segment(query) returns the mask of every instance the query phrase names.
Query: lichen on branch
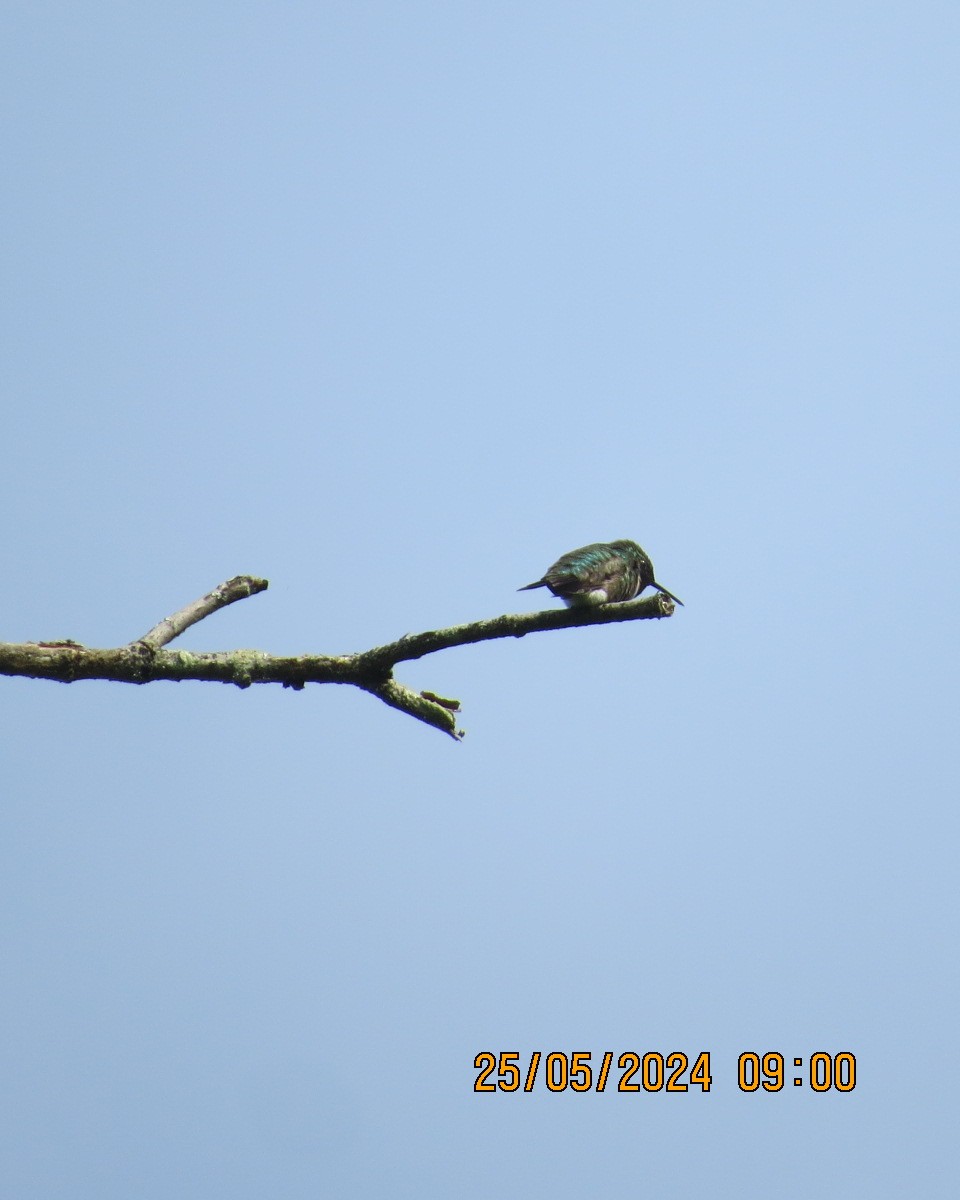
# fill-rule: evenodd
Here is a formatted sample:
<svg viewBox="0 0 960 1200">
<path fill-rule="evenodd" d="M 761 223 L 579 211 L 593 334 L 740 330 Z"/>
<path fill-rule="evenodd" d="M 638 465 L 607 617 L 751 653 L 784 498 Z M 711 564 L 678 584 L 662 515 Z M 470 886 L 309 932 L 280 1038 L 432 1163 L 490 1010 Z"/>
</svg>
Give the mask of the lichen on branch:
<svg viewBox="0 0 960 1200">
<path fill-rule="evenodd" d="M 228 683 L 242 688 L 270 682 L 301 691 L 308 683 L 350 684 L 460 741 L 464 733 L 456 727 L 460 703 L 428 691 L 416 692 L 393 678 L 394 666 L 454 647 L 537 632 L 617 622 L 668 617 L 675 611 L 673 601 L 661 593 L 628 602 L 519 614 L 505 614 L 484 620 L 406 636 L 363 652 L 337 656 L 310 654 L 284 657 L 247 649 L 219 652 L 196 652 L 164 648 L 189 627 L 222 608 L 267 589 L 267 580 L 238 575 L 159 622 L 146 634 L 125 646 L 109 649 L 90 648 L 70 640 L 20 644 L 0 643 L 0 674 L 70 683 L 85 679 L 143 684 L 160 680 L 181 681 L 191 680 Z"/>
</svg>

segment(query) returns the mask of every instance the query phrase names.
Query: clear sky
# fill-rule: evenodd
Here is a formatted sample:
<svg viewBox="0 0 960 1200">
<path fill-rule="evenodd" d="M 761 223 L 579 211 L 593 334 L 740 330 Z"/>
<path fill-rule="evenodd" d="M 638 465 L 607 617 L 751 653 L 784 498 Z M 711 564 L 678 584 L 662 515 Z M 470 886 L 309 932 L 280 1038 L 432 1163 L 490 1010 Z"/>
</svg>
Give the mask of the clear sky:
<svg viewBox="0 0 960 1200">
<path fill-rule="evenodd" d="M 549 633 L 450 651 L 400 669 L 404 681 L 463 701 L 462 745 L 352 689 L 0 681 L 1 1169 L 17 1200 L 504 1196 L 951 1197 L 956 1194 L 957 836 L 957 460 L 960 162 L 960 7 L 951 2 L 603 2 L 36 3 L 7 4 L 0 22 L 3 163 L 2 639 L 123 644 L 232 574 L 266 575 L 271 589 L 195 626 L 184 648 L 346 653 L 410 632 L 558 603 L 517 589 L 575 545 L 634 537 L 685 604 L 671 619 Z M 711 1052 L 711 1091 L 474 1093 L 479 1052 L 560 1052 Z M 789 1081 L 780 1093 L 738 1090 L 739 1054 L 782 1052 Z M 857 1055 L 856 1090 L 816 1094 L 805 1077 L 812 1053 Z"/>
</svg>

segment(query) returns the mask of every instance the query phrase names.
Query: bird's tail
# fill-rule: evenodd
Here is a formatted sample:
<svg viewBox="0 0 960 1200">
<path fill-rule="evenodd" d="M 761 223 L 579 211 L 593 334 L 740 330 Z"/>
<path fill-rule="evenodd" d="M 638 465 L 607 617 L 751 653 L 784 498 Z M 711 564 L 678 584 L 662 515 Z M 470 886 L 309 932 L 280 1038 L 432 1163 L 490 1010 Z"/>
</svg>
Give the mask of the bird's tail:
<svg viewBox="0 0 960 1200">
<path fill-rule="evenodd" d="M 517 589 L 519 591 L 526 590 L 530 590 L 546 586 L 548 587 L 547 580 L 543 579 L 539 580 L 523 586 Z"/>
<path fill-rule="evenodd" d="M 654 582 L 652 585 L 660 592 L 665 595 L 679 605 L 684 606 L 682 601 L 658 583 Z"/>
</svg>

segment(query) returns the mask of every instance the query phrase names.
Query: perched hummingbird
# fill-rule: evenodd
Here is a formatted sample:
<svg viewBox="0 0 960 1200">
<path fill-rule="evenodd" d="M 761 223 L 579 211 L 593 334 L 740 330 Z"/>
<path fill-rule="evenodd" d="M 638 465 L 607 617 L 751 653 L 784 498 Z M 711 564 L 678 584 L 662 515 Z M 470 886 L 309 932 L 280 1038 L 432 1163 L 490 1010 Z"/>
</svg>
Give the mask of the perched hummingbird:
<svg viewBox="0 0 960 1200">
<path fill-rule="evenodd" d="M 656 582 L 652 562 L 635 541 L 618 540 L 608 543 L 594 543 L 564 554 L 547 570 L 542 578 L 519 589 L 524 590 L 546 587 L 569 606 L 588 606 L 632 600 L 651 585 L 678 604 L 684 603 Z"/>
</svg>

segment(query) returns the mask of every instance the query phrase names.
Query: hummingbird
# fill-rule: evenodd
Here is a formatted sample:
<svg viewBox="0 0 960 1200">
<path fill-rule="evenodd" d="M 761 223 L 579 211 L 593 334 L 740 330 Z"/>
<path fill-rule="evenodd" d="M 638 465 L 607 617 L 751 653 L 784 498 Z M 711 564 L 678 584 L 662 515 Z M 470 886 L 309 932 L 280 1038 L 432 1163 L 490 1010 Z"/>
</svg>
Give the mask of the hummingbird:
<svg viewBox="0 0 960 1200">
<path fill-rule="evenodd" d="M 536 581 L 517 590 L 527 590 L 546 587 L 569 606 L 589 606 L 633 600 L 648 586 L 652 586 L 682 607 L 683 602 L 655 581 L 653 564 L 645 552 L 634 541 L 622 539 L 607 543 L 594 543 L 564 554 Z"/>
</svg>

